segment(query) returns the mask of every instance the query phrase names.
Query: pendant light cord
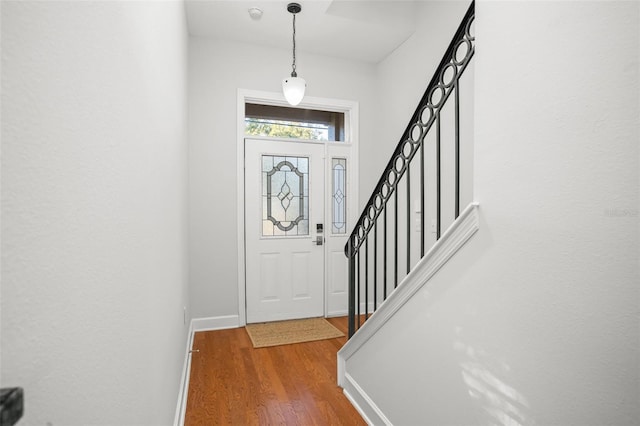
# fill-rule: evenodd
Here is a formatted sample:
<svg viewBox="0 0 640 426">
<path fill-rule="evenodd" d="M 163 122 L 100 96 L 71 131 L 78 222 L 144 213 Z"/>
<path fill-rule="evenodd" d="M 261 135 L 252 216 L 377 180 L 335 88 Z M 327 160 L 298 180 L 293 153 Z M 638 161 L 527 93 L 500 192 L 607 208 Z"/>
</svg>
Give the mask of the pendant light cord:
<svg viewBox="0 0 640 426">
<path fill-rule="evenodd" d="M 295 26 L 296 20 L 296 13 L 293 13 L 293 56 L 292 71 L 291 76 L 293 77 L 297 77 L 296 68 L 296 24 Z"/>
</svg>

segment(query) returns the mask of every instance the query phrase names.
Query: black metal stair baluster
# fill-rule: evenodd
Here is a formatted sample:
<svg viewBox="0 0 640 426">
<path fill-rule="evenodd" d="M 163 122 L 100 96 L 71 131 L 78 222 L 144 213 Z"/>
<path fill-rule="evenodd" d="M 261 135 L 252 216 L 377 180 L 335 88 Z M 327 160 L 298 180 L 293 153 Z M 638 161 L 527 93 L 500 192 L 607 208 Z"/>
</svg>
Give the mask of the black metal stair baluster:
<svg viewBox="0 0 640 426">
<path fill-rule="evenodd" d="M 458 218 L 460 210 L 460 141 L 459 118 L 459 109 L 460 105 L 459 92 L 459 81 L 456 81 L 453 86 L 455 97 L 455 167 L 455 218 Z"/>
<path fill-rule="evenodd" d="M 410 172 L 410 164 L 407 160 L 405 174 L 406 172 L 407 203 L 406 201 L 407 209 L 407 225 L 406 223 L 407 231 L 407 245 L 406 260 L 407 274 L 409 274 L 411 267 L 410 262 L 411 244 L 411 240 L 410 236 L 411 232 L 411 195 Z"/>
<path fill-rule="evenodd" d="M 357 318 L 358 330 L 361 326 L 361 307 L 360 309 L 361 301 L 361 295 L 360 282 L 361 270 L 360 253 L 360 249 L 358 249 L 357 256 L 358 271 L 357 282 L 357 295 L 358 293 L 357 302 Z"/>
<path fill-rule="evenodd" d="M 420 140 L 420 232 L 421 239 L 420 244 L 420 259 L 424 258 L 425 248 L 425 222 L 424 224 L 425 216 L 424 212 L 425 206 L 425 184 L 424 180 L 425 176 L 424 163 L 424 136 L 422 136 Z"/>
<path fill-rule="evenodd" d="M 377 311 L 377 271 L 378 273 L 377 266 L 377 247 L 378 243 L 377 234 L 377 219 L 375 220 L 373 229 L 374 233 L 374 251 L 373 272 L 374 276 L 373 281 L 373 312 Z"/>
<path fill-rule="evenodd" d="M 436 112 L 436 239 L 440 240 L 441 224 L 441 139 L 440 116 L 439 112 Z"/>
<path fill-rule="evenodd" d="M 384 223 L 383 230 L 384 228 L 383 239 L 383 291 L 384 295 L 383 296 L 383 300 L 386 300 L 387 296 L 387 205 L 385 202 L 383 211 L 384 219 Z"/>
<path fill-rule="evenodd" d="M 355 274 L 356 272 L 355 267 L 355 257 L 353 254 L 353 246 L 350 240 L 349 245 L 349 257 L 348 262 L 349 284 L 348 307 L 348 331 L 349 339 L 355 332 L 355 296 L 356 292 L 355 285 Z"/>
<path fill-rule="evenodd" d="M 368 288 L 369 288 L 368 284 L 369 264 L 368 260 L 369 250 L 369 240 L 368 235 L 367 235 L 365 243 L 365 303 L 365 322 L 368 318 L 368 301 L 369 303 Z"/>
<path fill-rule="evenodd" d="M 398 282 L 398 192 L 396 189 L 394 197 L 394 257 L 394 289 L 397 288 Z"/>
</svg>

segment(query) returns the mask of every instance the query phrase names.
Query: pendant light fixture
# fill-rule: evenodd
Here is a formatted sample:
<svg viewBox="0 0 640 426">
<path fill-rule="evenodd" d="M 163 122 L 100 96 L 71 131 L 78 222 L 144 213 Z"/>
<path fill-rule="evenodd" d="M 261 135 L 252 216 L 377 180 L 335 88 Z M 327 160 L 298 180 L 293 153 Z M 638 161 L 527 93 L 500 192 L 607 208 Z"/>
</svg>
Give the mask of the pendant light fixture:
<svg viewBox="0 0 640 426">
<path fill-rule="evenodd" d="M 304 96 L 306 87 L 306 82 L 304 79 L 297 76 L 296 67 L 296 43 L 295 39 L 296 33 L 296 28 L 295 24 L 296 20 L 296 14 L 301 11 L 301 5 L 297 3 L 289 3 L 287 9 L 293 16 L 293 59 L 291 76 L 283 79 L 282 84 L 284 96 L 289 104 L 293 106 L 298 105 L 302 100 Z"/>
</svg>

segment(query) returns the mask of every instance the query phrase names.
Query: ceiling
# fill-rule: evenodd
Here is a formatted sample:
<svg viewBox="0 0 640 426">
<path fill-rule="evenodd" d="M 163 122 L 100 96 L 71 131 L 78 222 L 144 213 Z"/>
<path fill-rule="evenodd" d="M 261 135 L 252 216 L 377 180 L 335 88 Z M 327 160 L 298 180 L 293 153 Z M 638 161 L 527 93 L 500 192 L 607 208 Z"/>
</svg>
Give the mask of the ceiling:
<svg viewBox="0 0 640 426">
<path fill-rule="evenodd" d="M 298 0 L 303 9 L 296 17 L 296 51 L 376 63 L 388 56 L 414 32 L 416 23 L 415 18 L 419 1 L 390 0 Z M 185 5 L 189 32 L 193 36 L 244 42 L 285 49 L 292 49 L 292 16 L 287 10 L 288 1 L 242 0 L 186 0 Z M 259 7 L 263 12 L 262 19 L 252 20 L 247 11 L 252 7 Z"/>
</svg>

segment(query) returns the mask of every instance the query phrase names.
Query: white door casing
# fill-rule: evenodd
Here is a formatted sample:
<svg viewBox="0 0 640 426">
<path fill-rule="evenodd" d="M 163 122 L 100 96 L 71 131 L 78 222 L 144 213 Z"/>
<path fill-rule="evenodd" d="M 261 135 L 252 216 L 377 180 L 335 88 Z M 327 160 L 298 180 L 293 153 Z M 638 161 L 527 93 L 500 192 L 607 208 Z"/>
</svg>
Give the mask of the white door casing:
<svg viewBox="0 0 640 426">
<path fill-rule="evenodd" d="M 245 185 L 246 285 L 247 323 L 310 317 L 346 315 L 348 301 L 347 274 L 347 261 L 344 252 L 350 226 L 348 205 L 352 204 L 350 178 L 350 147 L 343 144 L 331 143 L 308 143 L 297 141 L 282 141 L 266 139 L 246 139 L 245 144 Z M 304 212 L 297 211 L 301 204 L 294 201 L 306 192 L 304 187 L 308 185 L 308 216 L 305 223 Z M 297 226 L 291 222 L 279 223 L 282 229 L 272 222 L 285 211 L 290 214 L 289 219 L 304 218 Z M 301 176 L 294 175 L 301 161 L 309 165 L 301 168 Z M 286 175 L 294 177 L 286 182 Z M 303 188 L 290 188 L 295 184 Z M 299 225 L 304 225 L 301 233 Z"/>
<path fill-rule="evenodd" d="M 347 315 L 347 263 L 343 248 L 357 215 L 358 195 L 358 172 L 359 108 L 357 102 L 335 99 L 306 97 L 298 107 L 321 110 L 345 112 L 345 142 L 327 142 L 318 144 L 324 146 L 325 168 L 325 188 L 328 192 L 332 184 L 331 157 L 339 157 L 347 160 L 346 185 L 347 195 L 346 199 L 347 213 L 346 232 L 341 234 L 331 233 L 332 207 L 329 201 L 332 195 L 325 191 L 324 224 L 325 244 L 323 245 L 324 267 L 324 316 Z M 269 105 L 288 106 L 281 93 L 275 93 L 242 89 L 238 89 L 237 116 L 237 152 L 238 176 L 237 180 L 238 208 L 245 220 L 247 210 L 245 195 L 245 162 L 244 105 L 248 102 Z M 253 268 L 246 255 L 248 235 L 244 220 L 239 220 L 238 225 L 238 325 L 243 326 L 247 321 L 248 316 L 247 272 Z"/>
</svg>

